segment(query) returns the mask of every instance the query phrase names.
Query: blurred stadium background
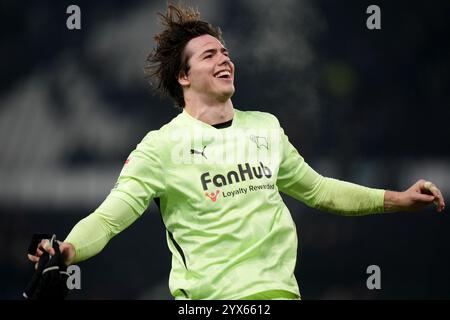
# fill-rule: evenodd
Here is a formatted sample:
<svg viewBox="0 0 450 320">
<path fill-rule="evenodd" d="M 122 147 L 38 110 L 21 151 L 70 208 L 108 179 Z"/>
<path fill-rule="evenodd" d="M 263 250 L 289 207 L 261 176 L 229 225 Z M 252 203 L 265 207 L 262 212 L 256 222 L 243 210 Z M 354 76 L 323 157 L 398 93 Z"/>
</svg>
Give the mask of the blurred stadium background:
<svg viewBox="0 0 450 320">
<path fill-rule="evenodd" d="M 450 115 L 449 1 L 339 1 L 285 0 L 186 1 L 200 9 L 203 18 L 221 27 L 237 69 L 234 106 L 243 110 L 261 110 L 276 114 L 293 143 L 314 169 L 325 175 L 374 187 L 402 190 L 423 176 L 437 183 L 450 203 L 450 132 L 448 120 Z M 144 60 L 154 45 L 152 36 L 159 29 L 155 13 L 165 9 L 165 1 L 22 1 L 2 0 L 0 7 L 1 42 L 0 133 L 0 299 L 18 299 L 34 268 L 26 259 L 26 248 L 33 232 L 54 232 L 63 239 L 75 223 L 95 209 L 111 189 L 128 154 L 149 130 L 156 129 L 178 114 L 170 100 L 163 100 L 152 94 L 143 72 Z M 299 252 L 296 274 L 304 299 L 389 299 L 450 298 L 450 218 L 448 213 L 438 214 L 431 207 L 419 213 L 405 213 L 357 218 L 346 218 L 311 210 L 301 203 L 285 197 L 298 228 Z M 170 256 L 158 210 L 153 204 L 144 216 L 110 243 L 97 257 L 82 263 L 82 289 L 71 293 L 71 299 L 171 299 L 168 287 Z M 69 31 L 66 27 L 66 7 L 75 3 L 82 9 L 81 31 Z M 366 9 L 371 3 L 381 6 L 382 30 L 371 31 L 366 28 Z M 366 287 L 366 267 L 372 264 L 380 265 L 382 290 L 369 291 Z"/>
</svg>

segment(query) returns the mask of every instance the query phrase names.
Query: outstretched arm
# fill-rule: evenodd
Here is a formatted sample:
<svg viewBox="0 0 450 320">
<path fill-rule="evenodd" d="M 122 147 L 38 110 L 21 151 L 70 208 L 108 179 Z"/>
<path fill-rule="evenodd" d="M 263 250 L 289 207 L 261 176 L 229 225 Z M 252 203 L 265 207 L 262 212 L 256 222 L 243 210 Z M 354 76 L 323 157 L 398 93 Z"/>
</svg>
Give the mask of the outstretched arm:
<svg viewBox="0 0 450 320">
<path fill-rule="evenodd" d="M 60 250 L 67 265 L 73 263 L 88 259 L 101 251 L 109 241 L 113 237 L 130 225 L 142 215 L 153 198 L 163 193 L 165 187 L 163 169 L 159 158 L 158 145 L 161 139 L 156 136 L 156 132 L 151 131 L 130 155 L 120 174 L 116 185 L 102 204 L 91 214 L 77 223 L 65 240 L 60 245 Z M 29 260 L 37 263 L 44 250 L 53 255 L 54 251 L 48 240 L 43 240 L 37 249 L 35 255 L 28 255 Z"/>
<path fill-rule="evenodd" d="M 60 250 L 66 264 L 68 265 L 88 259 L 99 253 L 113 237 L 125 229 L 141 216 L 136 212 L 127 203 L 120 199 L 113 196 L 109 195 L 101 205 L 94 212 L 77 223 L 64 241 L 59 243 Z M 35 255 L 27 255 L 30 260 L 37 263 L 45 249 L 51 256 L 55 254 L 54 250 L 50 244 L 49 240 L 43 239 L 39 245 Z"/>
<path fill-rule="evenodd" d="M 421 179 L 405 191 L 401 192 L 371 188 L 331 178 L 324 177 L 312 169 L 289 141 L 281 129 L 281 142 L 282 149 L 277 184 L 279 190 L 303 202 L 309 206 L 319 209 L 340 214 L 351 215 L 361 215 L 375 213 L 401 211 L 409 211 L 421 208 L 434 202 L 437 207 L 437 211 L 441 212 L 445 206 L 444 200 L 440 191 L 434 184 Z"/>
<path fill-rule="evenodd" d="M 302 201 L 309 206 L 326 211 L 346 215 L 361 215 L 386 212 L 406 211 L 410 211 L 422 208 L 434 202 L 439 213 L 445 208 L 444 200 L 441 192 L 435 185 L 422 179 L 418 181 L 408 189 L 402 192 L 370 188 L 352 183 L 322 176 L 316 172 L 305 163 L 303 163 L 303 176 L 291 183 L 282 191 Z"/>
</svg>

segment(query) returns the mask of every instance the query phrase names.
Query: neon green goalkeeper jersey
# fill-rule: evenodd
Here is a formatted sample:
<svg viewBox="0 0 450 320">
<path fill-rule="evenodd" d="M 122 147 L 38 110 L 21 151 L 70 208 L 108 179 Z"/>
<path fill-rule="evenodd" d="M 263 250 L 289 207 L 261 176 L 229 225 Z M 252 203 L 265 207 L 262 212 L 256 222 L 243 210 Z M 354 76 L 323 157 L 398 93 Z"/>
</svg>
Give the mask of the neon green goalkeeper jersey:
<svg viewBox="0 0 450 320">
<path fill-rule="evenodd" d="M 170 274 L 169 285 L 172 295 L 177 299 L 237 299 L 268 291 L 281 290 L 300 296 L 298 285 L 294 273 L 297 251 L 296 227 L 289 211 L 280 195 L 280 190 L 312 207 L 342 214 L 357 215 L 383 212 L 384 190 L 369 188 L 334 179 L 323 177 L 311 168 L 291 144 L 273 115 L 261 112 L 245 112 L 235 109 L 231 126 L 219 129 L 193 118 L 185 110 L 160 129 L 149 132 L 128 158 L 112 191 L 98 209 L 76 225 L 65 241 L 73 244 L 76 249 L 76 261 L 84 260 L 98 253 L 110 239 L 135 221 L 148 207 L 152 199 L 158 204 L 167 232 L 167 242 L 172 255 L 172 268 Z"/>
</svg>

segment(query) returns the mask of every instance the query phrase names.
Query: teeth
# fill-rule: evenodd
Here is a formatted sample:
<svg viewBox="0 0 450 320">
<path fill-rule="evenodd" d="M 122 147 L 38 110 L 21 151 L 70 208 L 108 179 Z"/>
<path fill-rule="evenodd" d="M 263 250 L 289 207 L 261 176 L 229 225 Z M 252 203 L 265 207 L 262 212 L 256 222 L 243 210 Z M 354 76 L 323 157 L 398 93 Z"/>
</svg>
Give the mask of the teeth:
<svg viewBox="0 0 450 320">
<path fill-rule="evenodd" d="M 231 75 L 230 71 L 225 71 L 227 70 L 223 71 L 222 71 L 215 76 L 217 78 L 221 77 L 222 76 L 229 76 Z"/>
</svg>

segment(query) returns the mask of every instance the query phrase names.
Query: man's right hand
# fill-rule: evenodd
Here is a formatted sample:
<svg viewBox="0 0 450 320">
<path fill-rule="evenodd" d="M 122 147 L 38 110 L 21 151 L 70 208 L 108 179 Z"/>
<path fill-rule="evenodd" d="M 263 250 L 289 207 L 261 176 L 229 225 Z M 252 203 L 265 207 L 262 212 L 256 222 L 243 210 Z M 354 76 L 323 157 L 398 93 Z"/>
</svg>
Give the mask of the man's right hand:
<svg viewBox="0 0 450 320">
<path fill-rule="evenodd" d="M 50 255 L 54 255 L 55 251 L 52 247 L 48 239 L 43 239 L 39 244 L 34 255 L 28 254 L 28 259 L 33 262 L 37 264 L 44 251 L 49 253 Z M 60 251 L 66 265 L 70 265 L 74 261 L 75 257 L 75 247 L 70 243 L 58 241 Z"/>
</svg>

